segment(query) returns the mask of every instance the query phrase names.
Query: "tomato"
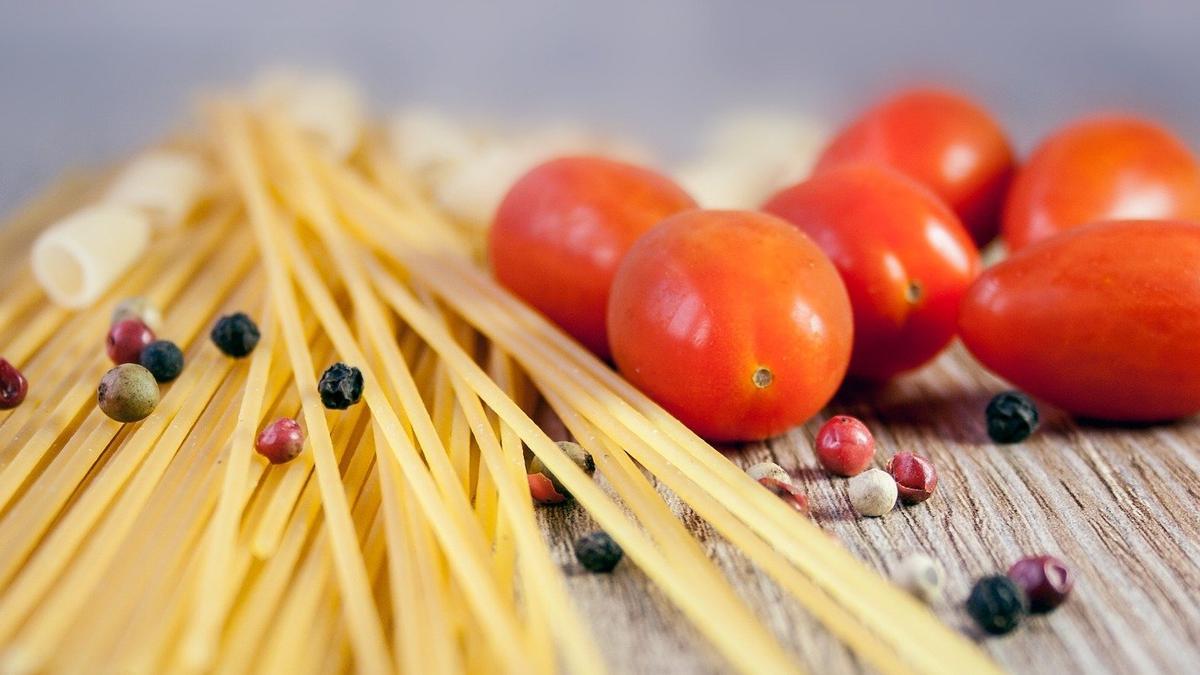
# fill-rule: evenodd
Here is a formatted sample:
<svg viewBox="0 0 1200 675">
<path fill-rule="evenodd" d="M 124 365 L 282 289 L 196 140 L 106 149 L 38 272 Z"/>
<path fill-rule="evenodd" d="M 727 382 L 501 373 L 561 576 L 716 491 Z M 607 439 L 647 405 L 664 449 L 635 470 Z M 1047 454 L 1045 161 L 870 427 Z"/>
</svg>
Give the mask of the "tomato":
<svg viewBox="0 0 1200 675">
<path fill-rule="evenodd" d="M 960 335 L 970 351 L 988 368 L 1034 395 L 1079 416 L 1117 421 L 1159 421 L 1179 418 L 1200 411 L 1200 259 L 1200 226 L 1176 221 L 1118 221 L 1082 227 L 1026 248 L 983 273 L 966 295 L 960 317 Z"/>
<path fill-rule="evenodd" d="M 1185 145 L 1165 129 L 1147 121 L 1131 117 L 1108 116 L 1081 120 L 1051 135 L 1036 150 L 1015 178 L 1005 206 L 1002 237 L 1013 251 L 1067 229 L 1100 220 L 1133 219 L 1200 220 L 1200 166 Z"/>
<path fill-rule="evenodd" d="M 636 239 L 667 216 L 696 206 L 694 200 L 671 180 L 649 169 L 598 157 L 569 157 L 552 160 L 535 168 L 516 182 L 502 201 L 489 234 L 489 252 L 493 273 L 499 281 L 604 359 L 610 356 L 606 337 L 605 316 L 610 285 L 618 263 Z"/>
<path fill-rule="evenodd" d="M 692 211 L 668 218 L 641 238 L 629 252 L 617 271 L 608 308 L 609 339 L 619 371 L 631 382 L 700 435 L 715 441 L 756 440 L 777 434 L 808 419 L 829 401 L 844 377 L 849 359 L 853 328 L 848 296 L 834 266 L 808 237 L 784 221 L 766 214 L 740 211 Z"/>
<path fill-rule="evenodd" d="M 953 339 L 960 300 L 980 270 L 979 253 L 956 217 L 935 195 L 914 181 L 880 165 L 860 164 L 831 169 L 776 194 L 763 209 L 790 221 L 810 236 L 831 258 L 847 287 L 854 313 L 855 331 L 850 373 L 867 378 L 884 379 L 922 365 L 938 354 Z"/>
<path fill-rule="evenodd" d="M 1003 129 L 984 108 L 961 95 L 947 91 L 927 89 L 910 89 L 877 104 L 837 135 L 819 159 L 814 174 L 845 164 L 863 161 L 882 163 L 905 174 L 929 188 L 953 209 L 978 245 L 982 246 L 994 238 L 999 228 L 1000 209 L 1014 169 L 1013 154 Z"/>
</svg>

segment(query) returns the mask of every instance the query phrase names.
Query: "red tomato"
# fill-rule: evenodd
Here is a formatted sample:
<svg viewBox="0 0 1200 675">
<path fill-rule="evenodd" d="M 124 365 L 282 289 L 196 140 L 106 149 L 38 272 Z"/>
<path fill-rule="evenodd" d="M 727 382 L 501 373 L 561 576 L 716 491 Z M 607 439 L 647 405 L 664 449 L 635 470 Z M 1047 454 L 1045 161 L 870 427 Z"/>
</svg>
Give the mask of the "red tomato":
<svg viewBox="0 0 1200 675">
<path fill-rule="evenodd" d="M 571 157 L 552 160 L 532 169 L 510 189 L 499 208 L 489 235 L 489 252 L 494 275 L 503 284 L 604 359 L 610 356 L 606 337 L 605 316 L 610 285 L 618 263 L 636 239 L 668 215 L 696 207 L 695 201 L 671 180 L 646 168 L 597 157 Z"/>
<path fill-rule="evenodd" d="M 1003 130 L 985 109 L 963 96 L 945 90 L 913 89 L 901 93 L 873 107 L 839 134 L 818 160 L 814 174 L 852 162 L 866 161 L 882 163 L 905 174 L 929 188 L 953 209 L 976 243 L 982 246 L 994 238 L 999 228 L 1000 209 L 1013 171 L 1013 154 Z"/>
<path fill-rule="evenodd" d="M 614 280 L 608 311 L 609 338 L 616 363 L 625 377 L 701 436 L 717 441 L 754 440 L 777 434 L 809 418 L 827 403 L 843 379 L 848 363 L 853 329 L 848 297 L 835 268 L 811 240 L 786 222 L 762 213 L 735 211 L 694 211 L 670 217 L 641 238 L 629 251 Z"/>
<path fill-rule="evenodd" d="M 959 302 L 980 269 L 979 253 L 956 217 L 936 196 L 912 180 L 880 165 L 861 164 L 832 169 L 780 192 L 765 205 L 764 210 L 787 219 L 808 234 L 831 258 L 847 287 L 854 313 L 855 337 L 850 373 L 867 378 L 884 379 L 928 362 L 950 342 L 955 332 Z"/>
<path fill-rule="evenodd" d="M 1082 120 L 1060 130 L 1043 142 L 1019 171 L 1005 204 L 1002 237 L 1013 251 L 1072 227 L 1102 220 L 1129 219 L 1163 219 L 1200 220 L 1200 166 L 1185 145 L 1166 130 L 1142 119 L 1112 116 Z"/>
<path fill-rule="evenodd" d="M 960 334 L 967 347 L 984 365 L 1028 392 L 1070 412 L 1087 417 L 1119 421 L 1159 421 L 1179 418 L 1200 411 L 1200 260 L 1200 225 L 1162 221 L 1119 221 L 1082 227 L 1029 247 L 984 272 L 965 297 L 960 318 Z"/>
</svg>

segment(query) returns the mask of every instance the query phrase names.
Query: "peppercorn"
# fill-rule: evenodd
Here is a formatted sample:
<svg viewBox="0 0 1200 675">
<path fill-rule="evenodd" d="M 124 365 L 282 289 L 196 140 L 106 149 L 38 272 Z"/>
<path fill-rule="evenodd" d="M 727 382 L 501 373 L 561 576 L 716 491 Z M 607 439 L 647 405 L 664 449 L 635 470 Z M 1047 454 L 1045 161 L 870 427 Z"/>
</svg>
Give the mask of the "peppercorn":
<svg viewBox="0 0 1200 675">
<path fill-rule="evenodd" d="M 898 491 L 895 480 L 887 473 L 879 469 L 871 469 L 850 479 L 848 486 L 848 494 L 852 505 L 857 512 L 864 516 L 875 517 L 881 516 L 892 510 L 897 499 Z"/>
<path fill-rule="evenodd" d="M 1028 438 L 1035 430 L 1039 421 L 1038 408 L 1028 396 L 1016 391 L 998 393 L 988 404 L 986 410 L 987 431 L 990 438 L 997 443 L 1019 443 Z"/>
<path fill-rule="evenodd" d="M 156 340 L 145 347 L 142 351 L 139 362 L 144 367 L 148 369 L 159 383 L 171 382 L 179 376 L 184 366 L 184 355 L 180 348 L 171 341 L 163 340 Z"/>
<path fill-rule="evenodd" d="M 159 401 L 159 390 L 158 385 L 150 371 L 138 364 L 122 364 L 108 371 L 101 380 L 98 389 L 98 404 L 102 411 L 112 419 L 124 423 L 136 422 L 146 418 L 153 412 Z"/>
<path fill-rule="evenodd" d="M 532 473 L 527 475 L 527 480 L 532 498 L 536 503 L 544 505 L 555 505 L 563 503 L 569 499 L 569 494 L 565 494 L 558 492 L 553 482 L 542 473 Z"/>
<path fill-rule="evenodd" d="M 257 437 L 255 445 L 256 451 L 267 459 L 271 464 L 282 464 L 292 460 L 302 451 L 304 442 L 304 433 L 298 422 L 290 418 L 279 418 L 264 428 Z"/>
<path fill-rule="evenodd" d="M 331 409 L 344 410 L 358 403 L 363 393 L 364 381 L 360 369 L 338 362 L 326 369 L 319 380 L 318 388 L 321 399 L 326 408 Z"/>
<path fill-rule="evenodd" d="M 868 428 L 858 419 L 843 414 L 831 418 L 820 427 L 815 439 L 815 450 L 819 461 L 826 470 L 836 475 L 848 477 L 859 474 L 870 465 L 874 455 L 875 445 L 873 437 Z"/>
<path fill-rule="evenodd" d="M 0 410 L 7 410 L 16 408 L 25 400 L 28 389 L 28 382 L 21 372 L 5 359 L 0 358 Z"/>
<path fill-rule="evenodd" d="M 246 314 L 239 312 L 231 315 L 222 316 L 213 327 L 210 336 L 215 345 L 226 355 L 235 358 L 242 358 L 252 353 L 260 340 L 260 333 L 256 324 Z"/>
<path fill-rule="evenodd" d="M 559 504 L 571 498 L 570 493 L 561 482 L 545 465 L 536 455 L 531 461 L 528 477 L 532 497 L 540 504 Z M 591 474 L 596 469 L 593 457 L 578 444 L 570 441 L 558 441 L 557 445 L 573 463 L 586 473 Z"/>
<path fill-rule="evenodd" d="M 938 476 L 936 470 L 931 462 L 925 458 L 910 452 L 900 452 L 892 457 L 888 465 L 888 471 L 896 482 L 900 500 L 906 504 L 916 504 L 927 500 L 932 494 L 938 483 Z"/>
<path fill-rule="evenodd" d="M 1027 612 L 1028 604 L 1024 591 L 1006 576 L 1000 575 L 985 576 L 976 582 L 966 602 L 966 609 L 982 630 L 993 635 L 1005 634 L 1015 629 Z"/>
<path fill-rule="evenodd" d="M 112 312 L 110 324 L 115 324 L 128 319 L 138 319 L 153 331 L 158 332 L 162 326 L 162 315 L 159 309 L 148 299 L 144 297 L 133 297 L 121 301 Z"/>
<path fill-rule="evenodd" d="M 797 511 L 806 514 L 810 511 L 807 497 L 799 487 L 795 484 L 790 475 L 782 467 L 772 462 L 761 462 L 751 467 L 746 471 L 749 476 L 787 502 Z"/>
<path fill-rule="evenodd" d="M 113 325 L 109 330 L 106 340 L 106 348 L 109 358 L 117 365 L 133 363 L 138 363 L 143 349 L 155 340 L 154 334 L 147 325 L 136 319 L 127 319 Z"/>
<path fill-rule="evenodd" d="M 929 556 L 921 553 L 915 553 L 907 556 L 902 560 L 895 575 L 896 582 L 903 588 L 926 603 L 933 603 L 940 599 L 944 577 L 944 571 L 939 563 Z"/>
<path fill-rule="evenodd" d="M 624 554 L 620 546 L 606 533 L 602 531 L 596 531 L 582 537 L 575 542 L 575 557 L 585 569 L 594 573 L 609 573 L 619 564 Z"/>
<path fill-rule="evenodd" d="M 1047 613 L 1063 603 L 1071 592 L 1074 582 L 1073 572 L 1066 564 L 1053 555 L 1028 556 L 1013 564 L 1008 571 L 1008 577 L 1024 591 L 1029 602 L 1030 610 L 1036 613 Z"/>
</svg>

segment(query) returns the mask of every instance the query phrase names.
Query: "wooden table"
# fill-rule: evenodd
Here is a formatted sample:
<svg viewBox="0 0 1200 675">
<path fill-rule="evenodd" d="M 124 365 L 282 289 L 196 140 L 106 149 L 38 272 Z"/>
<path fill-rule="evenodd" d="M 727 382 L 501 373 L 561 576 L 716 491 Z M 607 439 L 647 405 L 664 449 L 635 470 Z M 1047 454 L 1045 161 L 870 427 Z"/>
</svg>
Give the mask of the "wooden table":
<svg viewBox="0 0 1200 675">
<path fill-rule="evenodd" d="M 931 458 L 939 469 L 940 483 L 932 500 L 872 520 L 853 513 L 845 493 L 846 480 L 828 477 L 816 463 L 811 441 L 824 416 L 773 440 L 729 451 L 742 467 L 769 459 L 785 467 L 806 486 L 817 522 L 873 568 L 889 574 L 907 551 L 922 551 L 941 561 L 947 572 L 945 596 L 935 609 L 949 624 L 976 637 L 1004 668 L 1017 673 L 1196 672 L 1200 655 L 1200 420 L 1143 428 L 1116 428 L 1079 424 L 1043 405 L 1043 425 L 1025 444 L 998 447 L 986 437 L 983 411 L 989 397 L 1005 387 L 956 346 L 930 367 L 883 388 L 844 391 L 826 412 L 858 415 L 875 433 L 879 467 L 895 452 L 906 449 Z M 727 670 L 719 658 L 634 566 L 624 563 L 611 575 L 572 574 L 570 589 L 590 620 L 614 671 L 634 673 L 703 673 Z M 813 673 L 839 673 L 865 670 L 857 660 L 791 599 L 667 490 L 661 488 L 680 518 L 688 522 L 745 599 Z M 1043 552 L 1057 554 L 1073 567 L 1078 577 L 1071 599 L 1053 614 L 1028 619 L 1015 633 L 999 638 L 978 635 L 962 605 L 976 577 L 1002 572 L 1021 556 Z M 595 526 L 581 508 L 571 506 L 539 510 L 562 563 L 571 565 L 569 542 Z"/>
</svg>

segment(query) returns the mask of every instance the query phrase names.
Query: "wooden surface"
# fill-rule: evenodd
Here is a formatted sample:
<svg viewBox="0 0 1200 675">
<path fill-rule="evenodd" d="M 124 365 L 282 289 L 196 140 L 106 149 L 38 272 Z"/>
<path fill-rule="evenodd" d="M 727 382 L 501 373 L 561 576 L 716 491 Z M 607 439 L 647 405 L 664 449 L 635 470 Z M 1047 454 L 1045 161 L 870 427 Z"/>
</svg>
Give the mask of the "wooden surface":
<svg viewBox="0 0 1200 675">
<path fill-rule="evenodd" d="M 976 637 L 1004 668 L 1016 673 L 1195 672 L 1200 659 L 1200 516 L 1200 425 L 1197 420 L 1141 429 L 1082 426 L 1042 405 L 1043 425 L 1027 443 L 1009 446 L 992 445 L 985 433 L 983 409 L 991 395 L 1005 387 L 956 346 L 930 367 L 883 388 L 844 391 L 826 412 L 857 415 L 873 429 L 877 442 L 876 464 L 882 468 L 893 453 L 906 449 L 931 458 L 939 469 L 940 483 L 932 500 L 876 519 L 858 518 L 845 495 L 846 480 L 826 476 L 817 464 L 810 443 L 825 414 L 783 436 L 728 452 L 740 466 L 773 459 L 802 481 L 812 502 L 814 520 L 872 567 L 889 574 L 906 551 L 924 551 L 939 560 L 948 572 L 944 599 L 934 607 L 950 625 Z M 722 663 L 634 567 L 624 562 L 612 576 L 573 574 L 570 588 L 590 619 L 614 670 L 631 673 L 722 673 Z M 1015 633 L 999 638 L 976 635 L 962 605 L 975 577 L 1002 572 L 1023 555 L 1046 552 L 1063 557 L 1078 573 L 1073 596 L 1051 615 L 1029 618 Z M 669 493 L 664 492 L 745 598 L 814 673 L 860 672 L 864 668 L 769 580 Z M 562 563 L 571 566 L 569 541 L 595 527 L 582 509 L 569 506 L 539 511 Z"/>
</svg>

